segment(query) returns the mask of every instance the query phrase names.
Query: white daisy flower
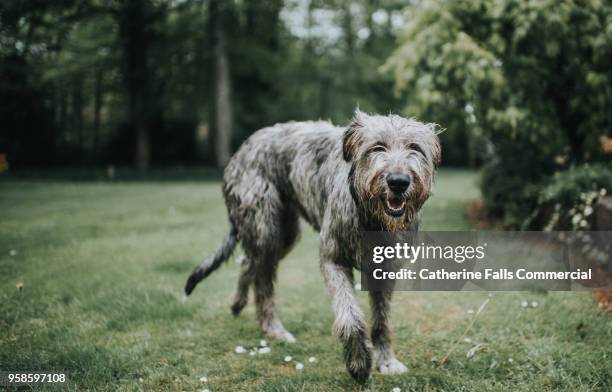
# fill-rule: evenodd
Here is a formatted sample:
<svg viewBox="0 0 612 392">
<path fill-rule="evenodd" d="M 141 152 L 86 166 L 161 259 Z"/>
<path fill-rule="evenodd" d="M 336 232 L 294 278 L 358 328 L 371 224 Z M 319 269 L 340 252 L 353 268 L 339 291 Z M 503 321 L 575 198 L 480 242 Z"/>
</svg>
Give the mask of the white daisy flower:
<svg viewBox="0 0 612 392">
<path fill-rule="evenodd" d="M 234 353 L 240 354 L 246 352 L 246 349 L 242 346 L 237 346 L 238 347 L 235 347 L 234 351 L 236 352 Z"/>
<path fill-rule="evenodd" d="M 265 354 L 270 353 L 271 349 L 268 347 L 262 347 L 257 351 L 261 354 Z"/>
</svg>

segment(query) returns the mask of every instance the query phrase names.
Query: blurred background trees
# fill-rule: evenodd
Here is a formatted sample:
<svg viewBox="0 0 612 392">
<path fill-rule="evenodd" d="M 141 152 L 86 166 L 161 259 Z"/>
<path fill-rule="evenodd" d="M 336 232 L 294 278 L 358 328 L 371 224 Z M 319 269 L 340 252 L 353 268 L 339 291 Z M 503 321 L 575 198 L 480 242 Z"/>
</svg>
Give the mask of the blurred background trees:
<svg viewBox="0 0 612 392">
<path fill-rule="evenodd" d="M 391 77 L 378 71 L 395 46 L 395 37 L 401 28 L 403 5 L 390 0 L 334 1 L 304 0 L 272 1 L 174 0 L 62 0 L 47 2 L 26 0 L 1 3 L 0 8 L 0 115 L 1 121 L 0 152 L 5 152 L 12 167 L 63 165 L 77 166 L 106 164 L 133 165 L 144 171 L 150 166 L 202 163 L 222 167 L 234 149 L 254 130 L 281 121 L 323 118 L 345 123 L 357 104 L 364 110 L 386 112 L 402 109 L 401 99 L 393 94 Z"/>
<path fill-rule="evenodd" d="M 444 166 L 484 166 L 481 186 L 487 213 L 513 227 L 543 227 L 560 207 L 550 191 L 571 188 L 574 195 L 610 187 L 612 80 L 612 4 L 603 1 L 441 0 L 227 0 L 25 0 L 0 3 L 0 152 L 11 167 L 131 165 L 144 171 L 151 166 L 202 164 L 221 167 L 243 140 L 260 127 L 288 120 L 327 119 L 344 125 L 358 104 L 363 111 L 396 112 L 441 124 L 447 131 L 442 134 Z M 565 186 L 556 186 L 554 181 L 566 181 Z"/>
</svg>

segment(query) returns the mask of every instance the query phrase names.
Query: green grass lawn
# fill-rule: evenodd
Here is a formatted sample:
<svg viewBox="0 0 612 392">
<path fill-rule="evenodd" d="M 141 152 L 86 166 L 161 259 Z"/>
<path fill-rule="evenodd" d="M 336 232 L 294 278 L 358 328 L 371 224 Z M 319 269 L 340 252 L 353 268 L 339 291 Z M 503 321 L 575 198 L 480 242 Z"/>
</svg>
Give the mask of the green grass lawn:
<svg viewBox="0 0 612 392">
<path fill-rule="evenodd" d="M 183 283 L 194 265 L 216 247 L 227 227 L 219 181 L 103 183 L 4 179 L 0 185 L 0 370 L 69 370 L 72 390 L 144 390 L 194 391 L 207 388 L 213 391 L 322 391 L 361 390 L 344 370 L 340 346 L 331 335 L 332 311 L 318 268 L 316 234 L 305 226 L 300 244 L 280 265 L 278 291 L 280 316 L 299 341 L 294 346 L 270 341 L 271 353 L 254 356 L 233 353 L 235 346 L 254 347 L 262 337 L 251 303 L 238 319 L 231 316 L 228 304 L 239 271 L 233 260 L 201 284 L 186 304 L 181 303 Z M 375 373 L 365 390 L 390 391 L 394 386 L 406 390 L 610 390 L 612 386 L 612 318 L 598 311 L 589 293 L 495 293 L 464 341 L 461 335 L 487 293 L 422 293 L 400 292 L 395 294 L 393 310 L 396 355 L 410 368 L 403 376 L 385 376 Z M 439 175 L 434 197 L 425 206 L 422 229 L 456 230 L 470 228 L 463 215 L 463 202 L 478 196 L 474 172 L 445 170 Z M 457 340 L 456 348 L 444 366 L 437 368 L 431 359 L 442 358 Z M 307 364 L 302 371 L 282 361 L 286 354 Z M 465 353 L 482 342 L 482 349 L 469 359 Z M 522 308 L 522 300 L 537 301 L 538 307 Z M 363 305 L 367 307 L 367 293 L 358 293 Z M 317 357 L 315 364 L 306 363 L 309 356 Z M 207 375 L 207 384 L 198 380 Z"/>
</svg>

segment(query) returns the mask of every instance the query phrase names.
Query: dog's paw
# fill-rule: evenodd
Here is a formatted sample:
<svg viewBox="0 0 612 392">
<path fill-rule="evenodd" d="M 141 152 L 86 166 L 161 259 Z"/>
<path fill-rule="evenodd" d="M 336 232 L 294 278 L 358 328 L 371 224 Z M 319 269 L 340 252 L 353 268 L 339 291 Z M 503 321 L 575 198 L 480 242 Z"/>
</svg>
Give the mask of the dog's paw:
<svg viewBox="0 0 612 392">
<path fill-rule="evenodd" d="M 280 338 L 277 339 L 282 340 L 288 343 L 294 343 L 297 341 L 293 334 L 287 331 L 285 331 Z"/>
<path fill-rule="evenodd" d="M 248 302 L 246 298 L 235 298 L 232 303 L 230 307 L 231 311 L 234 316 L 239 316 L 241 312 L 247 304 Z"/>
<path fill-rule="evenodd" d="M 270 329 L 266 331 L 266 334 L 269 338 L 286 342 L 287 343 L 294 343 L 297 341 L 293 334 L 292 334 L 288 331 L 284 329 L 280 329 L 276 328 L 277 329 Z"/>
<path fill-rule="evenodd" d="M 366 343 L 366 340 L 362 338 L 351 338 L 345 346 L 345 361 L 347 370 L 352 377 L 358 382 L 362 384 L 368 380 L 370 374 L 372 363 L 372 358 L 370 350 Z"/>
<path fill-rule="evenodd" d="M 382 360 L 377 363 L 377 368 L 380 373 L 386 375 L 394 375 L 401 374 L 407 372 L 407 367 L 397 359 L 393 357 L 394 358 L 390 358 Z"/>
</svg>

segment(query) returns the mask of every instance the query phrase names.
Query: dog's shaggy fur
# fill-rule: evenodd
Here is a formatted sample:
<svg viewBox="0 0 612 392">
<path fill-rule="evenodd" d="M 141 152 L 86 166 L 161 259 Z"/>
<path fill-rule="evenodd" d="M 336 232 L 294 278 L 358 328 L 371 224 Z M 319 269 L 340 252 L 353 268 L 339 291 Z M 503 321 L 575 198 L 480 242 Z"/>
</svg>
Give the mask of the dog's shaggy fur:
<svg viewBox="0 0 612 392">
<path fill-rule="evenodd" d="M 230 230 L 220 248 L 193 271 L 185 288 L 187 294 L 191 293 L 195 285 L 227 259 L 239 241 L 245 249 L 238 286 L 231 309 L 237 316 L 247 303 L 249 286 L 253 285 L 258 319 L 267 336 L 291 342 L 295 341 L 294 336 L 284 328 L 276 313 L 273 287 L 278 263 L 291 249 L 299 234 L 299 216 L 320 231 L 320 265 L 335 314 L 334 333 L 342 341 L 347 370 L 357 381 L 364 382 L 368 378 L 372 364 L 383 373 L 392 374 L 406 372 L 406 367 L 396 359 L 390 344 L 389 307 L 391 292 L 370 292 L 372 309 L 371 346 L 368 342 L 364 315 L 355 298 L 353 280 L 353 268 L 360 268 L 360 242 L 363 231 L 379 231 L 418 230 L 419 210 L 430 194 L 435 170 L 440 158 L 440 148 L 435 125 L 395 116 L 370 115 L 357 111 L 347 128 L 336 127 L 328 122 L 296 122 L 276 125 L 256 132 L 246 141 L 232 158 L 225 170 L 223 191 L 230 218 Z"/>
</svg>

